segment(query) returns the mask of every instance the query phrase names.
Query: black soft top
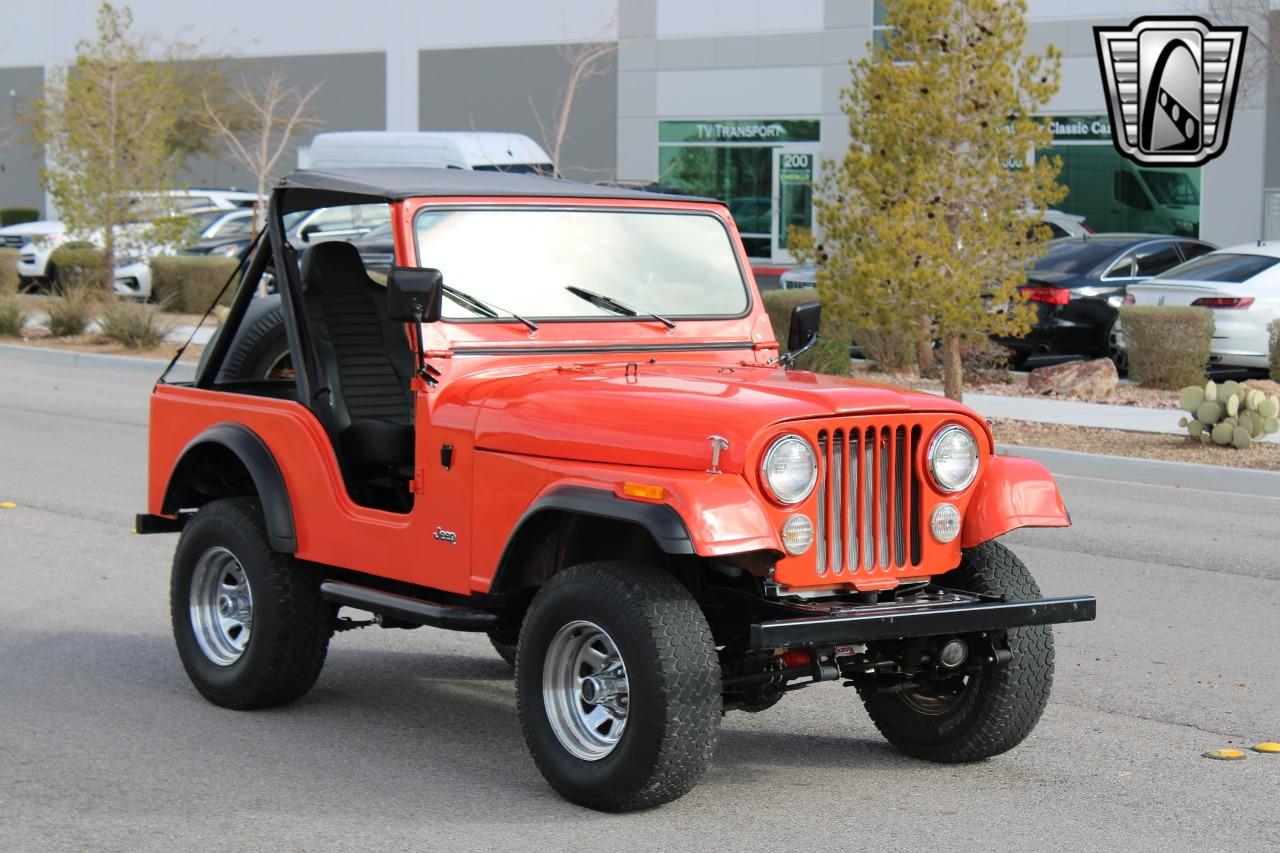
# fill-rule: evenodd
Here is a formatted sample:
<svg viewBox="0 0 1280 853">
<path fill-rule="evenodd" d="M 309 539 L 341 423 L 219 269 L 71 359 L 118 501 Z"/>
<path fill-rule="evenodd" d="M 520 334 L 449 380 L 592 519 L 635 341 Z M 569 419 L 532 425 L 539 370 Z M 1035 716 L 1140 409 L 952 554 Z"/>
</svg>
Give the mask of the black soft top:
<svg viewBox="0 0 1280 853">
<path fill-rule="evenodd" d="M 556 197 L 629 200 L 644 199 L 670 202 L 675 199 L 706 202 L 715 200 L 695 197 L 681 197 L 621 187 L 592 184 L 549 178 L 527 173 L 415 167 L 365 167 L 344 169 L 298 170 L 284 177 L 279 186 L 284 192 L 282 211 L 355 203 L 368 203 L 371 197 L 391 201 L 420 197 L 470 196 L 491 197 Z"/>
</svg>

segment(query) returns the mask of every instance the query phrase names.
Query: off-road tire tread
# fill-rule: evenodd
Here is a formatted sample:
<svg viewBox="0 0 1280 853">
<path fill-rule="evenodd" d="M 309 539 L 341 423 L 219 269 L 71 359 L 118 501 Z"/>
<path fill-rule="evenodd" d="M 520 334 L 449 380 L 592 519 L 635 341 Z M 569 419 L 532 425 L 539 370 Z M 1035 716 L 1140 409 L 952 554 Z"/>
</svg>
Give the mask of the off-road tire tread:
<svg viewBox="0 0 1280 853">
<path fill-rule="evenodd" d="M 532 745 L 527 720 L 529 713 L 544 714 L 542 707 L 520 709 L 521 725 L 535 761 L 545 777 L 565 798 L 598 810 L 621 812 L 650 808 L 676 800 L 694 787 L 711 760 L 717 743 L 722 706 L 719 659 L 707 620 L 686 588 L 667 571 L 650 566 L 608 561 L 582 564 L 562 571 L 543 586 L 528 609 L 531 615 L 541 601 L 569 584 L 586 584 L 610 599 L 625 602 L 630 616 L 651 635 L 654 643 L 653 655 L 648 661 L 627 660 L 631 672 L 641 665 L 656 668 L 668 712 L 667 726 L 652 767 L 646 770 L 644 783 L 633 790 L 604 792 L 600 798 L 586 801 L 561 788 L 548 772 L 544 759 Z M 521 641 L 516 667 L 520 669 L 519 655 L 530 653 Z"/>
<path fill-rule="evenodd" d="M 982 760 L 1012 749 L 1031 733 L 1047 705 L 1053 679 L 1054 651 L 1052 632 L 1050 626 L 1033 626 L 1009 630 L 1007 637 L 1013 660 L 984 672 L 985 708 L 974 727 L 946 745 L 926 745 L 904 738 L 885 713 L 894 707 L 880 704 L 872 691 L 859 689 L 859 693 L 873 722 L 885 738 L 901 751 L 918 758 L 940 763 L 962 763 Z M 971 592 L 1008 596 L 1015 599 L 1035 599 L 1041 595 L 1034 578 L 1016 555 L 999 542 L 989 541 L 963 551 L 960 566 L 937 580 L 940 585 Z M 898 706 L 898 713 L 907 713 L 905 706 Z"/>
<path fill-rule="evenodd" d="M 274 305 L 262 311 L 246 326 L 242 326 L 224 360 L 219 373 L 219 381 L 256 380 L 267 378 L 261 374 L 269 356 L 276 356 L 274 347 L 270 346 L 269 341 L 279 338 L 288 347 L 284 329 L 283 309 L 278 299 Z"/>
<path fill-rule="evenodd" d="M 249 552 L 236 555 L 243 561 L 253 561 L 261 570 L 250 580 L 257 613 L 262 613 L 258 602 L 270 599 L 278 602 L 282 618 L 270 624 L 256 619 L 250 644 L 257 646 L 255 653 L 266 657 L 255 678 L 230 692 L 210 693 L 194 675 L 192 681 L 206 698 L 223 707 L 245 710 L 283 705 L 299 699 L 311 689 L 322 670 L 334 625 L 335 607 L 321 597 L 318 580 L 303 569 L 292 556 L 272 550 L 258 498 L 239 497 L 216 500 L 204 505 L 187 526 L 215 523 L 229 525 L 243 532 L 251 542 Z M 191 630 L 178 611 L 183 605 L 176 594 L 171 596 L 172 618 L 175 634 L 181 629 Z M 178 561 L 182 559 L 181 541 L 175 559 L 174 585 L 178 584 Z"/>
</svg>

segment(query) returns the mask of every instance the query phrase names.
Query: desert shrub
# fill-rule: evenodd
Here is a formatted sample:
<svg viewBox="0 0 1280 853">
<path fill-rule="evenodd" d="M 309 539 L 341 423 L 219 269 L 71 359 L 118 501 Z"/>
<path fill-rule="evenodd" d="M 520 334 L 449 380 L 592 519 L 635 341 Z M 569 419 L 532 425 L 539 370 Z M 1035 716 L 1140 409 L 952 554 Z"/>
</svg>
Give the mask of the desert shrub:
<svg viewBox="0 0 1280 853">
<path fill-rule="evenodd" d="M 1172 389 L 1203 383 L 1209 358 L 1214 322 L 1210 309 L 1204 308 L 1165 306 L 1124 306 L 1119 311 L 1129 359 L 1129 375 L 1148 387 Z"/>
<path fill-rule="evenodd" d="M 185 313 L 203 313 L 209 308 L 226 282 L 238 265 L 238 261 L 232 258 L 193 255 L 185 256 L 157 257 L 151 260 L 153 298 L 169 310 Z M 229 304 L 232 288 L 228 288 L 219 303 Z"/>
<path fill-rule="evenodd" d="M 852 365 L 849 352 L 853 334 L 850 328 L 825 314 L 822 319 L 819 342 L 796 362 L 798 368 L 826 374 L 848 376 L 851 372 Z M 786 352 L 792 311 L 796 305 L 817 300 L 817 290 L 812 288 L 768 291 L 763 293 L 762 297 L 781 351 Z"/>
<path fill-rule="evenodd" d="M 1280 381 L 1280 320 L 1274 320 L 1269 325 L 1269 375 L 1272 380 Z"/>
<path fill-rule="evenodd" d="M 1011 381 L 1010 366 L 1011 353 L 1009 349 L 984 338 L 962 342 L 960 353 L 963 372 L 965 377 L 981 383 L 1007 383 Z"/>
<path fill-rule="evenodd" d="M 0 296 L 0 337 L 16 337 L 20 335 L 25 324 L 26 316 L 22 310 L 22 303 L 16 295 L 8 294 Z"/>
<path fill-rule="evenodd" d="M 92 319 L 104 295 L 101 290 L 86 285 L 70 286 L 61 283 L 55 294 L 47 300 L 47 325 L 50 335 L 54 337 L 71 337 L 83 334 Z"/>
<path fill-rule="evenodd" d="M 0 250 L 0 296 L 15 294 L 19 288 L 19 277 L 16 269 L 19 253 L 16 249 L 5 248 Z"/>
<path fill-rule="evenodd" d="M 53 282 L 57 291 L 66 294 L 72 291 L 93 290 L 109 292 L 113 278 L 103 250 L 84 243 L 70 243 L 58 247 L 51 253 L 46 274 Z"/>
<path fill-rule="evenodd" d="M 1178 403 L 1190 416 L 1179 419 L 1179 425 L 1186 428 L 1190 436 L 1203 442 L 1245 450 L 1266 436 L 1280 431 L 1280 398 L 1275 395 L 1267 396 L 1261 389 L 1253 389 L 1229 379 L 1220 385 L 1210 380 L 1204 386 L 1196 385 L 1183 388 Z"/>
<path fill-rule="evenodd" d="M 172 326 L 160 321 L 157 309 L 153 306 L 143 305 L 130 300 L 117 300 L 113 299 L 104 304 L 99 332 L 105 338 L 133 349 L 153 349 L 163 343 Z"/>
<path fill-rule="evenodd" d="M 39 211 L 31 208 L 10 207 L 8 208 L 0 208 L 0 227 L 6 227 L 12 225 L 39 220 Z"/>
</svg>

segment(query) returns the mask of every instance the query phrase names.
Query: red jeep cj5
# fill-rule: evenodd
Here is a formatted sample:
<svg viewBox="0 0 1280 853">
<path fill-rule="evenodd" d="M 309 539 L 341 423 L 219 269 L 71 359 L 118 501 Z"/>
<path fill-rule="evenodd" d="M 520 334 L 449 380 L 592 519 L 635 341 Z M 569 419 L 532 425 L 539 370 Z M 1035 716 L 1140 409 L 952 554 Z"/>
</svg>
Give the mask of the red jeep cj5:
<svg viewBox="0 0 1280 853">
<path fill-rule="evenodd" d="M 268 223 L 192 383 L 161 381 L 152 395 L 148 512 L 138 518 L 138 532 L 181 531 L 172 572 L 172 621 L 179 655 L 195 687 L 216 705 L 245 710 L 296 701 L 316 682 L 333 632 L 362 625 L 483 631 L 515 670 L 518 709 L 527 745 L 546 780 L 567 799 L 600 810 L 627 810 L 662 804 L 690 790 L 712 757 L 723 711 L 763 711 L 797 688 L 824 681 L 851 684 L 884 737 L 912 756 L 940 762 L 971 762 L 1009 750 L 1029 734 L 1046 704 L 1053 670 L 1052 624 L 1094 619 L 1093 597 L 1042 598 L 1030 573 L 995 537 L 1022 526 L 1065 526 L 1070 522 L 1051 476 L 1035 462 L 995 455 L 991 431 L 970 409 L 933 395 L 796 371 L 779 350 L 728 210 L 720 203 L 516 175 L 467 171 L 365 169 L 294 173 L 271 194 Z M 300 210 L 371 204 L 390 206 L 396 262 L 384 280 L 374 280 L 348 242 L 308 243 L 301 259 L 285 237 L 287 219 Z M 798 306 L 791 320 L 791 355 L 817 339 L 818 304 Z M 343 606 L 374 615 L 364 622 L 338 615 Z M 281 343 L 276 358 L 261 357 L 273 334 Z M 256 298 L 265 275 L 279 294 Z"/>
</svg>

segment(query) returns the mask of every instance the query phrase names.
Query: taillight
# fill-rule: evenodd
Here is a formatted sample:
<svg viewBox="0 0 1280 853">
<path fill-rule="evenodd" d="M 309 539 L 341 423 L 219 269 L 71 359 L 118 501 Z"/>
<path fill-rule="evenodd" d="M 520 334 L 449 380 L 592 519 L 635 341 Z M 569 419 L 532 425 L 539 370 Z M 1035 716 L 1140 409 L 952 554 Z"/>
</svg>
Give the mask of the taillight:
<svg viewBox="0 0 1280 853">
<path fill-rule="evenodd" d="M 1069 303 L 1070 297 L 1070 291 L 1066 288 L 1032 286 L 1020 288 L 1021 295 L 1029 301 L 1040 302 L 1055 305 L 1065 305 Z"/>
<path fill-rule="evenodd" d="M 1195 307 L 1205 307 L 1217 309 L 1248 309 L 1256 300 L 1252 297 L 1202 297 L 1193 301 L 1191 305 Z"/>
</svg>

